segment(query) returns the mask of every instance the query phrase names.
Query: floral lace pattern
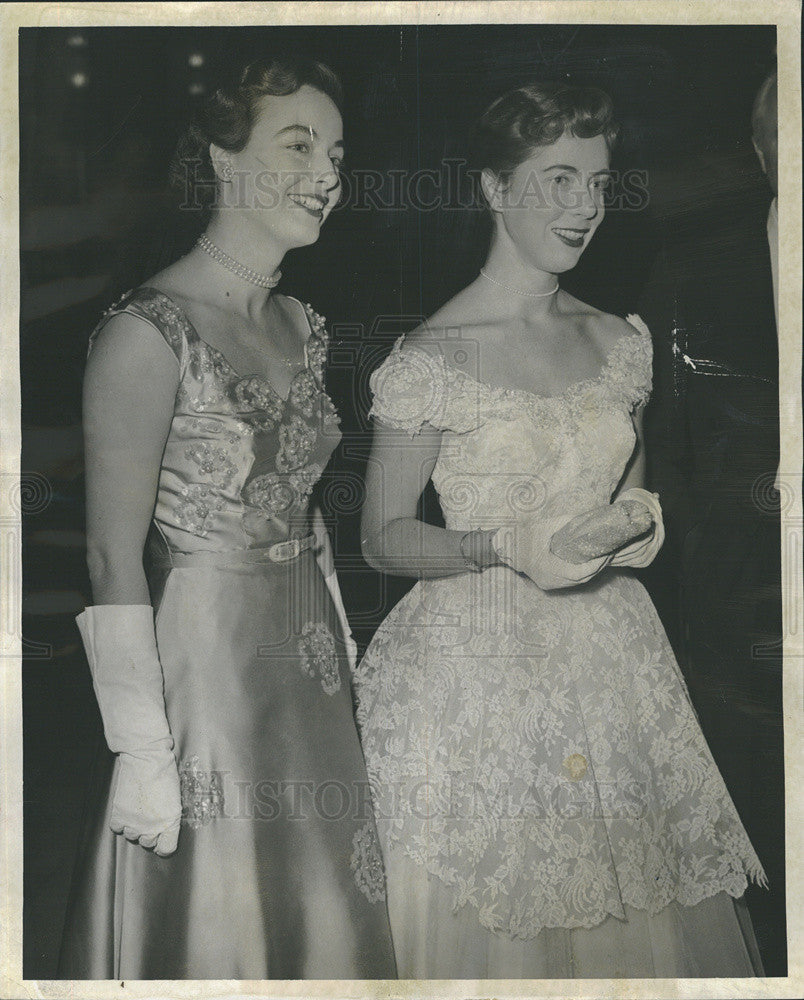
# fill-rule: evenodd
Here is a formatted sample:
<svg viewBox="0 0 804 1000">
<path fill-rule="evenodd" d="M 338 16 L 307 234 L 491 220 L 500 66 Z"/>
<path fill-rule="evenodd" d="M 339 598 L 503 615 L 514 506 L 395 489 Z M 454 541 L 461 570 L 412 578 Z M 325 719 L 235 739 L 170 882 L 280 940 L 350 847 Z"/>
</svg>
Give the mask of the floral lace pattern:
<svg viewBox="0 0 804 1000">
<path fill-rule="evenodd" d="M 384 868 L 375 828 L 371 822 L 368 822 L 353 835 L 353 852 L 349 863 L 358 887 L 371 903 L 384 902 L 386 897 Z"/>
<path fill-rule="evenodd" d="M 297 643 L 301 667 L 304 673 L 311 678 L 320 677 L 323 689 L 327 695 L 334 695 L 342 686 L 334 637 L 324 622 L 306 623 L 302 630 L 302 636 Z"/>
<path fill-rule="evenodd" d="M 194 830 L 206 825 L 213 819 L 224 816 L 224 806 L 222 785 L 219 772 L 201 769 L 198 756 L 194 755 L 182 762 L 179 769 L 182 809 L 182 822 Z"/>
<path fill-rule="evenodd" d="M 609 570 L 584 587 L 546 592 L 504 566 L 482 572 L 421 581 L 403 598 L 379 628 L 356 672 L 357 713 L 383 849 L 402 851 L 451 888 L 455 907 L 472 905 L 483 927 L 528 939 L 545 927 L 592 927 L 611 914 L 623 917 L 625 904 L 656 913 L 673 899 L 690 906 L 722 890 L 739 897 L 750 878 L 761 881 L 764 874 L 701 732 L 686 687 L 658 616 L 643 587 L 626 571 Z M 383 421 L 413 434 L 426 422 L 445 431 L 433 477 L 448 528 L 464 530 L 515 521 L 523 511 L 573 514 L 610 500 L 636 443 L 631 413 L 650 393 L 650 334 L 635 316 L 639 336 L 627 335 L 615 344 L 601 373 L 549 398 L 487 386 L 414 349 L 393 353 L 372 379 L 375 412 Z"/>
</svg>

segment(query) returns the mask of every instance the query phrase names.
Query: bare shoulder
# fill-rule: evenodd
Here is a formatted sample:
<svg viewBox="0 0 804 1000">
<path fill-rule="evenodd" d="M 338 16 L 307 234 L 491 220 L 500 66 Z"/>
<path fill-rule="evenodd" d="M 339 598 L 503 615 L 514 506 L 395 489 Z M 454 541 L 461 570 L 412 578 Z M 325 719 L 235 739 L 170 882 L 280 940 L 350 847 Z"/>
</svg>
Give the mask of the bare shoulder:
<svg viewBox="0 0 804 1000">
<path fill-rule="evenodd" d="M 640 331 L 624 318 L 612 314 L 601 313 L 590 320 L 590 329 L 599 337 L 601 342 L 611 346 L 622 338 L 627 337 L 640 338 Z"/>
<path fill-rule="evenodd" d="M 441 356 L 450 363 L 460 367 L 460 345 L 464 342 L 476 342 L 489 323 L 478 322 L 478 314 L 469 289 L 464 289 L 438 309 L 434 314 L 418 327 L 405 336 L 402 346 L 402 352 L 407 347 L 416 348 L 435 356 Z"/>
<path fill-rule="evenodd" d="M 270 302 L 274 310 L 274 316 L 284 329 L 297 335 L 299 340 L 303 343 L 310 337 L 311 333 L 312 316 L 319 316 L 316 312 L 294 296 L 274 292 L 271 297 Z"/>
<path fill-rule="evenodd" d="M 622 317 L 602 311 L 566 293 L 563 297 L 564 309 L 565 314 L 569 314 L 577 320 L 587 333 L 602 349 L 607 350 L 623 337 L 640 337 L 641 333 L 639 329 Z"/>
</svg>

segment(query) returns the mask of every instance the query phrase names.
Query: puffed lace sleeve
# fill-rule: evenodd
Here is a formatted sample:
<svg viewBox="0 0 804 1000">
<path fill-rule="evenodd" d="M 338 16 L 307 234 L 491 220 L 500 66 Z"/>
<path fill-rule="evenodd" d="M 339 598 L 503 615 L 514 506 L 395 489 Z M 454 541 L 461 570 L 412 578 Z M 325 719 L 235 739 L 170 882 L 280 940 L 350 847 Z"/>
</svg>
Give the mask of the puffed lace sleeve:
<svg viewBox="0 0 804 1000">
<path fill-rule="evenodd" d="M 404 431 L 413 436 L 427 426 L 440 430 L 461 433 L 477 428 L 479 421 L 479 400 L 459 371 L 448 366 L 442 357 L 413 346 L 402 347 L 403 338 L 399 339 L 387 359 L 371 374 L 370 381 L 373 403 L 369 414 L 391 428 Z"/>
<path fill-rule="evenodd" d="M 626 317 L 627 322 L 638 332 L 634 335 L 623 338 L 625 342 L 623 350 L 625 363 L 620 366 L 620 389 L 625 400 L 633 410 L 646 403 L 650 397 L 652 388 L 653 347 L 651 333 L 639 315 L 631 314 Z"/>
</svg>

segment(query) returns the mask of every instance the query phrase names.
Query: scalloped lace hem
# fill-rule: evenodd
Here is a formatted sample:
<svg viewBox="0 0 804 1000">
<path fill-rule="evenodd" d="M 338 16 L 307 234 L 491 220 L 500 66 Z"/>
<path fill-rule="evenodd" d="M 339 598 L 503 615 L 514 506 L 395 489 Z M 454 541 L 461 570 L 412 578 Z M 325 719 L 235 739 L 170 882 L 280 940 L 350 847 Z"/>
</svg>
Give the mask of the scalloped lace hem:
<svg viewBox="0 0 804 1000">
<path fill-rule="evenodd" d="M 743 873 L 732 872 L 729 877 L 709 881 L 701 885 L 681 885 L 676 892 L 664 895 L 652 905 L 647 905 L 626 889 L 620 895 L 620 908 L 599 906 L 584 916 L 567 915 L 558 919 L 542 921 L 535 919 L 505 919 L 492 913 L 495 903 L 485 904 L 467 893 L 463 899 L 459 889 L 435 861 L 426 862 L 409 849 L 403 847 L 404 855 L 425 869 L 429 875 L 436 877 L 453 895 L 453 913 L 468 905 L 477 911 L 478 923 L 487 930 L 516 939 L 535 939 L 543 929 L 591 929 L 602 924 L 610 915 L 620 920 L 625 919 L 625 905 L 654 916 L 674 902 L 685 907 L 693 907 L 723 891 L 735 900 L 743 896 L 750 882 L 764 888 L 769 886 L 761 864 L 747 866 Z M 401 849 L 397 842 L 391 849 Z"/>
</svg>

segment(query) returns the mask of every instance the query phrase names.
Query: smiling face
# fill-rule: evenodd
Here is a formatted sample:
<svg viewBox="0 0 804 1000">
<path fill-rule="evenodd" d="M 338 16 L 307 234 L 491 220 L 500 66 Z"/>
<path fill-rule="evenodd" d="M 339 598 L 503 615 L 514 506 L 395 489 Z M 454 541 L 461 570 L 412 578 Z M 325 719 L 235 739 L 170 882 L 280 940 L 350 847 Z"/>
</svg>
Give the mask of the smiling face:
<svg viewBox="0 0 804 1000">
<path fill-rule="evenodd" d="M 340 170 L 344 153 L 341 115 L 333 101 L 319 90 L 306 85 L 293 94 L 286 96 L 268 96 L 264 98 L 247 144 L 241 152 L 225 154 L 233 169 L 232 187 L 236 188 L 236 204 L 250 211 L 248 223 L 257 238 L 268 236 L 284 250 L 314 243 L 318 238 L 321 226 L 340 196 Z M 213 146 L 211 150 L 213 160 L 220 159 L 222 151 Z"/>
<path fill-rule="evenodd" d="M 527 265 L 552 274 L 562 273 L 574 267 L 603 219 L 605 193 L 610 180 L 608 146 L 603 136 L 582 139 L 565 132 L 553 145 L 540 147 L 514 170 L 506 185 L 487 184 L 486 191 L 498 230 L 504 232 L 519 255 Z"/>
</svg>

